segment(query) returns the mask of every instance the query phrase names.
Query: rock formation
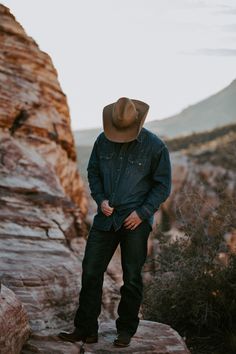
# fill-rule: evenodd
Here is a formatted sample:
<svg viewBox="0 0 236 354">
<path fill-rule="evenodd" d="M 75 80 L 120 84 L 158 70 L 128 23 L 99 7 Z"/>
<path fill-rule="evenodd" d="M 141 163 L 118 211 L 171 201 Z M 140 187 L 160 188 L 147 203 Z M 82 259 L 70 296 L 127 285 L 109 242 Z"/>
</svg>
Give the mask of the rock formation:
<svg viewBox="0 0 236 354">
<path fill-rule="evenodd" d="M 70 119 L 66 98 L 61 89 L 57 79 L 57 74 L 48 55 L 40 51 L 34 40 L 27 36 L 23 29 L 6 7 L 0 5 L 0 170 L 0 239 L 1 243 L 0 256 L 0 271 L 2 284 L 13 290 L 16 296 L 11 298 L 12 306 L 19 307 L 20 300 L 27 313 L 32 331 L 68 326 L 73 317 L 75 308 L 78 303 L 78 295 L 80 286 L 81 262 L 85 241 L 81 236 L 85 236 L 86 229 L 83 220 L 88 208 L 82 182 L 77 169 L 75 147 L 70 125 Z M 19 352 L 20 341 L 13 352 Z"/>
<path fill-rule="evenodd" d="M 1 5 L 0 10 L 0 42 L 1 44 L 0 53 L 0 124 L 1 132 L 6 132 L 8 136 L 20 142 L 22 141 L 26 144 L 35 149 L 52 167 L 59 180 L 64 193 L 72 199 L 84 214 L 86 213 L 86 199 L 83 192 L 82 180 L 79 176 L 76 165 L 76 154 L 73 137 L 70 126 L 70 120 L 69 111 L 65 94 L 62 91 L 57 78 L 57 73 L 48 55 L 40 50 L 38 46 L 33 39 L 27 36 L 24 30 L 7 8 Z"/>
</svg>

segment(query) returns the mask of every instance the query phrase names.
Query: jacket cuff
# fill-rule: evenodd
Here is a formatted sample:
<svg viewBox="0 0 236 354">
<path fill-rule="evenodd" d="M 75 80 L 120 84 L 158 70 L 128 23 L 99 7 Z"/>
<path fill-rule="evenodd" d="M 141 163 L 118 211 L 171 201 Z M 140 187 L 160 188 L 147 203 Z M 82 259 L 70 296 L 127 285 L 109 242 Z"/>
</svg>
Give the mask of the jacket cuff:
<svg viewBox="0 0 236 354">
<path fill-rule="evenodd" d="M 104 195 L 102 194 L 96 194 L 98 195 L 94 196 L 94 198 L 96 202 L 98 207 L 100 208 L 101 207 L 101 203 L 104 202 L 102 201 L 106 199 Z"/>
<path fill-rule="evenodd" d="M 136 209 L 136 211 L 139 217 L 143 220 L 147 219 L 154 214 L 153 210 L 151 210 L 146 206 L 144 205 Z"/>
</svg>

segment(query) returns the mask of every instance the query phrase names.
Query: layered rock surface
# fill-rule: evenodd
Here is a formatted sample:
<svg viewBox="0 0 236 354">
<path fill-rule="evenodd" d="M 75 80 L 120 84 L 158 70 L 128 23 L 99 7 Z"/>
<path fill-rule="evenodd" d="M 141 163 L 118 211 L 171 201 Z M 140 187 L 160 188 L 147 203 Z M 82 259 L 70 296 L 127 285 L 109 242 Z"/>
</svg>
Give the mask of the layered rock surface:
<svg viewBox="0 0 236 354">
<path fill-rule="evenodd" d="M 87 201 L 82 180 L 77 170 L 75 147 L 70 125 L 69 111 L 65 95 L 58 84 L 57 73 L 48 55 L 40 50 L 34 40 L 28 36 L 6 7 L 0 5 L 0 172 L 0 240 L 1 244 L 0 255 L 1 260 L 0 267 L 1 282 L 12 290 L 27 312 L 29 323 L 33 331 L 42 331 L 48 333 L 71 327 L 78 302 L 81 274 L 81 263 L 84 251 L 87 231 L 84 220 L 87 210 Z M 103 312 L 103 319 L 115 313 L 115 304 L 119 298 L 118 288 L 113 277 L 106 274 L 103 301 L 106 308 Z M 2 353 L 5 338 L 1 337 L 1 351 Z"/>
<path fill-rule="evenodd" d="M 28 317 L 26 312 L 22 304 L 13 292 L 5 286 L 1 286 L 0 301 L 0 344 L 1 354 L 19 354 L 24 343 L 29 336 L 30 332 L 30 328 L 28 322 Z"/>
<path fill-rule="evenodd" d="M 70 118 L 66 98 L 59 85 L 56 71 L 48 55 L 40 51 L 34 40 L 27 36 L 20 24 L 16 22 L 6 7 L 0 5 L 0 175 L 0 272 L 2 284 L 13 290 L 18 300 L 22 302 L 27 313 L 30 326 L 34 330 L 45 330 L 51 328 L 66 327 L 72 320 L 78 300 L 78 295 L 80 287 L 81 261 L 85 243 L 86 228 L 83 221 L 87 210 L 87 201 L 84 194 L 83 184 L 77 169 L 74 142 L 70 126 Z M 4 339 L 1 332 L 1 352 L 3 351 Z M 15 333 L 12 327 L 13 332 L 7 333 L 10 337 Z"/>
<path fill-rule="evenodd" d="M 19 141 L 23 141 L 36 150 L 46 161 L 50 163 L 59 179 L 64 192 L 67 195 L 79 206 L 82 212 L 86 213 L 86 199 L 84 195 L 83 185 L 76 166 L 76 154 L 73 137 L 70 126 L 70 119 L 66 96 L 62 91 L 58 81 L 56 69 L 55 69 L 49 56 L 45 53 L 41 51 L 35 41 L 27 35 L 22 27 L 15 19 L 6 7 L 0 4 L 0 41 L 1 45 L 0 50 L 0 128 Z"/>
</svg>

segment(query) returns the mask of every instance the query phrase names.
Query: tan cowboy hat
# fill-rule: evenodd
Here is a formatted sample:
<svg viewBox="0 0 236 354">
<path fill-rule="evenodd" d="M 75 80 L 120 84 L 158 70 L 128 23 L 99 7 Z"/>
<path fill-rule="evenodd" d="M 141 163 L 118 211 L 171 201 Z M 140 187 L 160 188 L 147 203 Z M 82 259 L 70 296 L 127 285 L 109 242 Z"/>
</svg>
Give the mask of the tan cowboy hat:
<svg viewBox="0 0 236 354">
<path fill-rule="evenodd" d="M 147 114 L 149 109 L 149 105 L 141 101 L 124 97 L 121 97 L 115 102 L 108 105 L 104 107 L 103 112 L 103 127 L 105 136 L 110 140 L 114 142 L 129 142 L 135 139 L 139 134 L 141 130 L 145 120 Z"/>
</svg>

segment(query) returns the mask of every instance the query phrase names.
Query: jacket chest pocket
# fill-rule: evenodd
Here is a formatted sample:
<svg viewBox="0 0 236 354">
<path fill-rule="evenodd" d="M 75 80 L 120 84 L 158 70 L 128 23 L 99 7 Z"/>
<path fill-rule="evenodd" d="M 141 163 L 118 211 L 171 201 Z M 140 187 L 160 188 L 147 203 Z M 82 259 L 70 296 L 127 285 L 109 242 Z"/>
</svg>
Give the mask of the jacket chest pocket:
<svg viewBox="0 0 236 354">
<path fill-rule="evenodd" d="M 146 165 L 146 158 L 144 157 L 139 157 L 132 155 L 128 157 L 127 168 L 127 172 L 128 174 L 137 173 L 141 173 L 141 174 L 145 171 Z"/>
<path fill-rule="evenodd" d="M 112 165 L 114 157 L 114 152 L 105 152 L 107 153 L 102 153 L 99 155 L 100 169 L 102 173 L 109 172 L 109 171 L 112 167 Z"/>
</svg>

